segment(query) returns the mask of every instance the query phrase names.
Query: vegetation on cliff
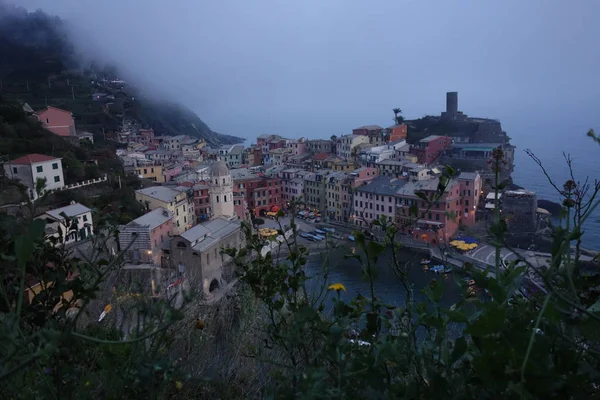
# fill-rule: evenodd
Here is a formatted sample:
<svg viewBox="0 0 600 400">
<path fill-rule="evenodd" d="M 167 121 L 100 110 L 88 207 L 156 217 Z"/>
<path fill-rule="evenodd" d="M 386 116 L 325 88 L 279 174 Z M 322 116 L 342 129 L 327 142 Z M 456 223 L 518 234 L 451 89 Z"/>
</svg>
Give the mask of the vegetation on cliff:
<svg viewBox="0 0 600 400">
<path fill-rule="evenodd" d="M 193 112 L 183 105 L 137 95 L 135 89 L 129 86 L 112 88 L 110 94 L 115 97 L 111 104 L 91 99 L 95 91 L 106 91 L 106 87 L 98 88 L 98 78 L 116 79 L 118 75 L 115 68 L 102 63 L 82 64 L 67 36 L 63 21 L 39 11 L 29 13 L 23 9 L 0 3 L 0 87 L 0 93 L 7 99 L 26 102 L 35 110 L 49 105 L 73 111 L 78 130 L 86 130 L 98 134 L 119 129 L 124 117 L 129 117 L 139 122 L 144 127 L 153 128 L 158 135 L 175 135 L 184 134 L 204 139 L 214 145 L 240 142 L 244 139 L 214 132 Z"/>
</svg>

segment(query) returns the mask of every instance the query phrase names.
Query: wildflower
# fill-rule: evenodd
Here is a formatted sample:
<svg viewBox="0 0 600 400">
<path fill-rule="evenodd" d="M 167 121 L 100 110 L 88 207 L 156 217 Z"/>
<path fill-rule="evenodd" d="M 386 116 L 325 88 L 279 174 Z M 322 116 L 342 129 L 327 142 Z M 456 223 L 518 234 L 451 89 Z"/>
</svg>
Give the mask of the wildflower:
<svg viewBox="0 0 600 400">
<path fill-rule="evenodd" d="M 343 284 L 339 283 L 335 283 L 328 286 L 328 290 L 334 290 L 339 292 L 341 290 L 346 291 L 345 287 Z"/>
<path fill-rule="evenodd" d="M 571 192 L 575 189 L 577 185 L 576 184 L 573 180 L 569 180 L 567 181 L 566 181 L 563 187 L 566 192 Z"/>
<path fill-rule="evenodd" d="M 181 391 L 183 388 L 183 383 L 180 381 L 176 381 L 175 383 L 175 387 L 177 391 Z"/>
</svg>

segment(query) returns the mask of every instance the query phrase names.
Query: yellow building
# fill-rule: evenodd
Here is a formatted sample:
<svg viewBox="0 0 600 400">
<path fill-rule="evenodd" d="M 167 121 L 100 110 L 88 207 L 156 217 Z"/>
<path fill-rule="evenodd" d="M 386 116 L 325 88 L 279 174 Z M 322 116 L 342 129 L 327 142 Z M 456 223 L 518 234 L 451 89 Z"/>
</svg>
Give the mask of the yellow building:
<svg viewBox="0 0 600 400">
<path fill-rule="evenodd" d="M 137 190 L 135 197 L 146 209 L 153 210 L 159 207 L 165 208 L 173 213 L 173 234 L 175 235 L 183 233 L 194 225 L 194 215 L 193 204 L 188 198 L 186 192 L 176 190 L 163 186 L 154 186 Z"/>
<path fill-rule="evenodd" d="M 329 166 L 333 171 L 338 172 L 350 172 L 356 169 L 356 167 L 354 163 L 345 161 L 334 161 L 336 162 L 332 162 Z"/>
<path fill-rule="evenodd" d="M 163 173 L 163 166 L 158 164 L 156 165 L 145 165 L 136 167 L 135 173 L 142 179 L 146 179 L 150 180 L 154 182 L 161 183 L 166 182 Z"/>
</svg>

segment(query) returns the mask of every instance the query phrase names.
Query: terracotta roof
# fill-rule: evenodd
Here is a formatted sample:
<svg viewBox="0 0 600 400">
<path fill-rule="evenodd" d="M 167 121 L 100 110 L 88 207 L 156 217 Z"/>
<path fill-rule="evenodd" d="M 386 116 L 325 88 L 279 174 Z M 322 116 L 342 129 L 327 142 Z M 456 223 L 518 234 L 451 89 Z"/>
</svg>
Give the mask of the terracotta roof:
<svg viewBox="0 0 600 400">
<path fill-rule="evenodd" d="M 318 161 L 322 161 L 324 160 L 332 154 L 328 153 L 316 153 L 312 158 L 313 160 Z"/>
<path fill-rule="evenodd" d="M 55 107 L 51 106 L 47 106 L 47 107 L 40 110 L 35 111 L 35 114 L 38 115 L 48 110 L 49 109 L 55 109 L 55 110 L 70 114 L 73 112 L 65 110 Z"/>
<path fill-rule="evenodd" d="M 18 158 L 9 162 L 9 164 L 15 164 L 28 165 L 60 159 L 60 158 L 50 156 L 39 154 L 31 154 Z"/>
</svg>

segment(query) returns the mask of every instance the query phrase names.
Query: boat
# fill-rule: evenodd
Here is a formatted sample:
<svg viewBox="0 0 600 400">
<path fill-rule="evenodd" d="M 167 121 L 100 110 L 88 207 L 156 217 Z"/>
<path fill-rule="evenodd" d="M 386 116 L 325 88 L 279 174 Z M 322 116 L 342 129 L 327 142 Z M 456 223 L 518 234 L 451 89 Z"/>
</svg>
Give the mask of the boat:
<svg viewBox="0 0 600 400">
<path fill-rule="evenodd" d="M 423 259 L 421 262 L 421 265 L 426 265 L 432 262 L 430 261 L 432 260 L 427 259 Z"/>
<path fill-rule="evenodd" d="M 445 268 L 444 265 L 437 265 L 430 268 L 433 272 L 437 273 L 441 273 L 443 272 Z"/>
<path fill-rule="evenodd" d="M 352 235 L 348 235 L 348 240 L 352 241 L 353 242 L 355 241 L 355 237 Z"/>
<path fill-rule="evenodd" d="M 475 281 L 472 279 L 471 278 L 468 282 L 469 287 L 470 286 L 474 286 L 475 285 Z"/>
<path fill-rule="evenodd" d="M 450 267 L 448 267 L 444 269 L 444 273 L 450 273 L 452 272 L 452 268 Z"/>
</svg>

